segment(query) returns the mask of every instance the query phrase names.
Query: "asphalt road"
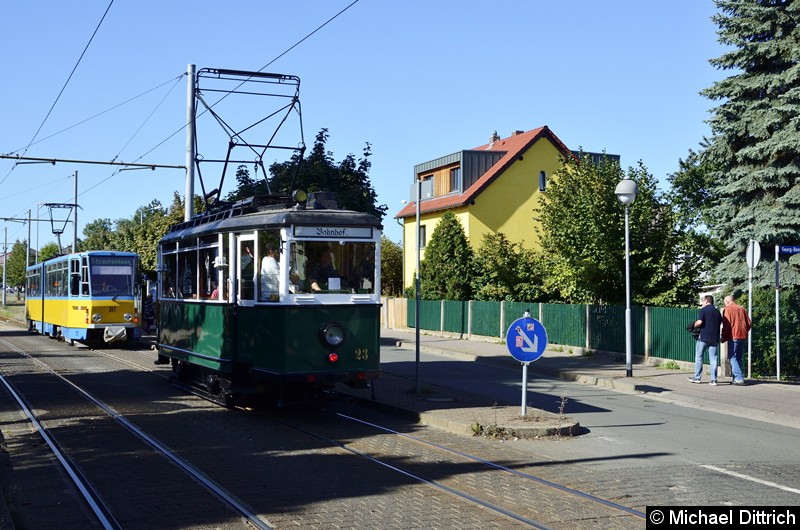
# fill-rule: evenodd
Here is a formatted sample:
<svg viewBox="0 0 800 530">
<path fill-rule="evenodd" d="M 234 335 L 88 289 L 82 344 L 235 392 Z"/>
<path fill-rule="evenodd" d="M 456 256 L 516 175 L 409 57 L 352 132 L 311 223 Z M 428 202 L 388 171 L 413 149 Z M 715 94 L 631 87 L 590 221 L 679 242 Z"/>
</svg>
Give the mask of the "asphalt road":
<svg viewBox="0 0 800 530">
<path fill-rule="evenodd" d="M 618 496 L 643 495 L 654 499 L 651 504 L 732 505 L 796 505 L 800 500 L 800 429 L 712 412 L 703 408 L 702 402 L 695 406 L 682 406 L 650 396 L 624 393 L 600 387 L 537 376 L 534 362 L 528 372 L 528 405 L 555 412 L 563 405 L 563 413 L 577 420 L 585 430 L 579 437 L 517 441 L 514 446 L 563 463 L 564 476 L 592 492 L 611 488 Z M 422 353 L 419 371 L 422 380 L 491 397 L 501 402 L 521 403 L 522 370 L 461 360 L 455 357 Z M 398 348 L 383 348 L 383 370 L 416 378 L 415 353 Z M 715 399 L 730 399 L 735 395 L 719 393 Z"/>
</svg>

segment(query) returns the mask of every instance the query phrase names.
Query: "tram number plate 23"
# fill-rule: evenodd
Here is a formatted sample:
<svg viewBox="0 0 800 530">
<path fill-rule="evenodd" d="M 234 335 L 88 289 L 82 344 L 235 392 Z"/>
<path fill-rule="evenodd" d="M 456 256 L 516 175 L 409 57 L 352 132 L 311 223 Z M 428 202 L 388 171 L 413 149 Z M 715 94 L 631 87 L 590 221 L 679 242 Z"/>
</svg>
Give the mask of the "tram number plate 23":
<svg viewBox="0 0 800 530">
<path fill-rule="evenodd" d="M 358 348 L 356 349 L 355 350 L 355 356 L 356 360 L 361 361 L 367 360 L 369 357 L 369 352 L 367 348 Z"/>
</svg>

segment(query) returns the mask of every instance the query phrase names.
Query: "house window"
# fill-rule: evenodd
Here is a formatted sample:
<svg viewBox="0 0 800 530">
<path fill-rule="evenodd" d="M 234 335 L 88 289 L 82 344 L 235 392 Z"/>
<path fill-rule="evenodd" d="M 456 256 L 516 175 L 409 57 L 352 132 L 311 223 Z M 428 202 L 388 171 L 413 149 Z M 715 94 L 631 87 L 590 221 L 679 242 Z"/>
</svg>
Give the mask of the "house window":
<svg viewBox="0 0 800 530">
<path fill-rule="evenodd" d="M 539 174 L 539 191 L 543 193 L 546 189 L 546 172 L 544 171 L 540 171 Z"/>
<path fill-rule="evenodd" d="M 456 191 L 460 189 L 460 178 L 461 174 L 460 167 L 450 169 L 450 192 Z"/>
<path fill-rule="evenodd" d="M 419 248 L 425 248 L 426 246 L 427 237 L 426 232 L 426 226 L 421 224 L 419 228 Z"/>
</svg>

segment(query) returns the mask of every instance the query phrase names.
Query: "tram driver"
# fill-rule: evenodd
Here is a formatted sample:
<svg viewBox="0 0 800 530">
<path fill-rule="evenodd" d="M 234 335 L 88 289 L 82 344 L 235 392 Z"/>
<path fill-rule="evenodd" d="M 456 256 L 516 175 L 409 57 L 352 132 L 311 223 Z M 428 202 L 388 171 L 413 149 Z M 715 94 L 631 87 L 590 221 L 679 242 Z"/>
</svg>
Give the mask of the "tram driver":
<svg viewBox="0 0 800 530">
<path fill-rule="evenodd" d="M 333 264 L 333 257 L 329 248 L 324 247 L 318 256 L 317 261 L 311 269 L 309 276 L 309 280 L 312 291 L 322 291 L 323 289 L 338 290 L 341 286 L 331 285 L 336 282 L 330 280 L 339 280 L 339 274 Z"/>
</svg>

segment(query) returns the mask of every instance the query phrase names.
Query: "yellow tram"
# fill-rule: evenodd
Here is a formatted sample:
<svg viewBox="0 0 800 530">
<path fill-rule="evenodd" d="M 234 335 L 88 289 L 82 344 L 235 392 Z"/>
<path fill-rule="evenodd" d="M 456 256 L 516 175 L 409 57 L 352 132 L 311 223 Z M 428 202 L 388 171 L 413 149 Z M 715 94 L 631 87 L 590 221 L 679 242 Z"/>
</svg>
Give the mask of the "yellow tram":
<svg viewBox="0 0 800 530">
<path fill-rule="evenodd" d="M 111 343 L 141 338 L 141 325 L 139 275 L 139 257 L 135 253 L 107 251 L 88 251 L 61 256 L 29 266 L 26 271 L 26 318 L 29 330 L 63 340 Z"/>
</svg>

